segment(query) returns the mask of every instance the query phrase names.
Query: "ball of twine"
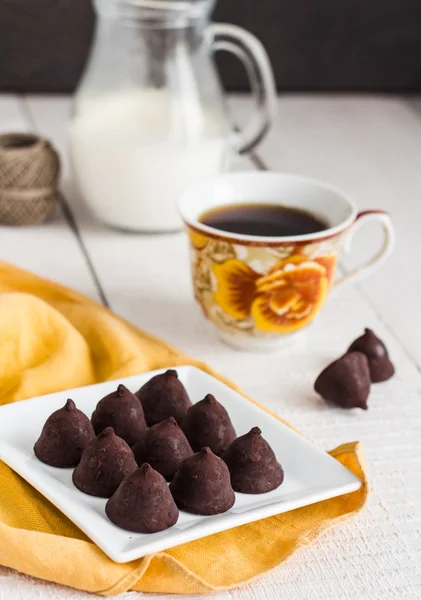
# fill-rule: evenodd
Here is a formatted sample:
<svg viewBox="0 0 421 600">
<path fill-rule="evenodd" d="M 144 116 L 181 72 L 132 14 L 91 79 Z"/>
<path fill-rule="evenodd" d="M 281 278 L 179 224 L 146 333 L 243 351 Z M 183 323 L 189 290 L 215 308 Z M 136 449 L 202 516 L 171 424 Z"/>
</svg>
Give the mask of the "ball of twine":
<svg viewBox="0 0 421 600">
<path fill-rule="evenodd" d="M 55 206 L 60 168 L 60 160 L 58 154 L 48 140 L 32 134 L 18 133 L 0 134 L 0 223 L 7 225 L 30 225 L 42 223 L 52 212 Z"/>
</svg>

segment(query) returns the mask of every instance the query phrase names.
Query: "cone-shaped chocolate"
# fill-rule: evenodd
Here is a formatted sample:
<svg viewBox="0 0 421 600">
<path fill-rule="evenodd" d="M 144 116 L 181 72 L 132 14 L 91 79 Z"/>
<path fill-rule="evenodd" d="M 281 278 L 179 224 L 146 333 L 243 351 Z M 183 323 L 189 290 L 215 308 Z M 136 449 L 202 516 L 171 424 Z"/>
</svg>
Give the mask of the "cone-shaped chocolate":
<svg viewBox="0 0 421 600">
<path fill-rule="evenodd" d="M 257 427 L 253 427 L 250 432 L 234 440 L 224 454 L 223 458 L 229 468 L 232 486 L 235 491 L 250 494 L 256 494 L 265 493 L 273 490 L 280 486 L 284 478 L 284 472 L 268 442 L 261 435 L 261 430 Z"/>
<path fill-rule="evenodd" d="M 126 476 L 136 470 L 137 466 L 132 450 L 124 440 L 115 435 L 114 430 L 110 427 L 105 429 L 95 438 L 88 443 L 84 451 L 80 462 L 73 473 L 73 482 L 76 487 L 83 492 L 90 495 L 108 498 L 115 492 L 122 481 Z"/>
<path fill-rule="evenodd" d="M 140 466 L 144 463 L 148 463 L 157 471 L 164 476 L 167 481 L 171 481 L 181 463 L 187 458 L 193 454 L 191 447 L 184 434 L 173 417 L 168 417 L 167 419 L 153 426 L 144 433 L 136 444 L 132 448 L 138 465 Z"/>
<path fill-rule="evenodd" d="M 358 407 L 367 410 L 367 401 L 369 394 L 371 381 L 368 360 L 364 353 L 358 352 L 352 352 L 344 355 L 340 358 L 332 363 L 322 371 L 316 380 L 314 387 L 315 391 L 319 394 L 326 400 L 346 409 Z"/>
<path fill-rule="evenodd" d="M 92 424 L 97 435 L 107 427 L 112 427 L 116 435 L 124 439 L 131 447 L 146 430 L 147 426 L 143 410 L 138 398 L 127 389 L 124 385 L 120 384 L 115 391 L 109 394 L 99 401 L 91 417 Z"/>
<path fill-rule="evenodd" d="M 175 524 L 178 520 L 179 512 L 164 478 L 155 470 L 149 464 L 145 463 L 138 469 L 126 477 L 117 490 L 106 504 L 105 511 L 110 520 L 121 528 L 138 533 L 155 533 L 167 529 Z"/>
<path fill-rule="evenodd" d="M 79 462 L 86 444 L 95 436 L 91 423 L 88 418 L 84 413 L 77 409 L 73 400 L 68 399 L 64 407 L 56 411 L 50 415 L 45 423 L 40 436 L 34 447 L 34 452 L 39 460 L 51 466 L 64 468 L 67 467 L 75 467 Z"/>
<path fill-rule="evenodd" d="M 353 342 L 347 352 L 360 352 L 366 355 L 369 365 L 371 381 L 374 383 L 385 381 L 391 378 L 394 374 L 395 370 L 393 365 L 389 358 L 386 347 L 382 341 L 376 336 L 372 330 L 366 328 L 364 334 Z"/>
<path fill-rule="evenodd" d="M 225 512 L 231 508 L 235 501 L 235 495 L 230 482 L 230 475 L 227 467 L 223 460 L 216 456 L 207 446 L 199 452 L 186 459 L 180 466 L 170 486 L 170 490 L 179 508 L 191 513 L 205 515 L 212 515 Z"/>
<path fill-rule="evenodd" d="M 177 371 L 171 369 L 162 374 L 155 376 L 140 388 L 136 394 L 142 405 L 147 422 L 149 426 L 156 424 L 171 416 L 180 424 L 191 404 L 189 397 L 183 385 L 178 379 Z"/>
<path fill-rule="evenodd" d="M 194 451 L 197 451 L 206 446 L 210 447 L 215 454 L 220 455 L 226 450 L 232 441 L 236 438 L 236 434 L 226 409 L 217 401 L 213 395 L 209 394 L 203 399 L 191 407 L 182 423 L 182 428 Z"/>
</svg>

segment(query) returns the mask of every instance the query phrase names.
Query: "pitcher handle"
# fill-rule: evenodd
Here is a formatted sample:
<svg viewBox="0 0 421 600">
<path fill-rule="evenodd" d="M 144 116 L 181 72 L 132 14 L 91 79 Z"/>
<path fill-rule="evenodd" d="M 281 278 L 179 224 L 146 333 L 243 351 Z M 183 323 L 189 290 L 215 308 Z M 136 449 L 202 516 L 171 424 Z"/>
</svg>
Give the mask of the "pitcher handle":
<svg viewBox="0 0 421 600">
<path fill-rule="evenodd" d="M 257 104 L 257 110 L 244 128 L 239 134 L 237 142 L 237 151 L 242 154 L 251 151 L 266 135 L 273 121 L 276 110 L 276 87 L 273 73 L 269 58 L 261 42 L 252 34 L 242 28 L 235 25 L 220 23 L 210 24 L 210 33 L 213 38 L 212 48 L 216 51 L 222 50 L 230 52 L 239 58 L 245 67 L 250 83 L 252 92 Z"/>
<path fill-rule="evenodd" d="M 369 222 L 377 221 L 381 223 L 383 230 L 383 242 L 380 248 L 367 262 L 348 273 L 347 273 L 334 282 L 334 287 L 342 285 L 346 283 L 353 283 L 369 275 L 373 270 L 377 269 L 384 260 L 389 256 L 393 249 L 395 244 L 395 231 L 390 217 L 387 212 L 380 210 L 367 210 L 359 213 L 350 228 L 344 243 L 343 249 L 346 255 L 350 253 L 352 239 L 359 228 Z"/>
</svg>

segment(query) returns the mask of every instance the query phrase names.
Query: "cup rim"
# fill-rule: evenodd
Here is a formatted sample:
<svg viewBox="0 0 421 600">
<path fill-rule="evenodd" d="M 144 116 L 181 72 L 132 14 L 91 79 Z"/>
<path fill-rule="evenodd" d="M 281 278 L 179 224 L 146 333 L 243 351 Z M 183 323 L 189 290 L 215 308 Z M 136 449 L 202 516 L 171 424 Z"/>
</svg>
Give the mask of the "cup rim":
<svg viewBox="0 0 421 600">
<path fill-rule="evenodd" d="M 177 202 L 177 208 L 185 224 L 197 232 L 206 234 L 210 237 L 227 240 L 227 241 L 269 246 L 320 241 L 333 237 L 347 229 L 356 219 L 358 212 L 355 202 L 338 188 L 321 180 L 294 173 L 235 171 L 200 180 L 184 189 Z M 191 197 L 217 181 L 234 181 L 239 179 L 243 180 L 252 178 L 275 179 L 286 181 L 294 181 L 308 184 L 332 192 L 346 202 L 350 208 L 350 215 L 339 224 L 315 233 L 290 236 L 261 236 L 242 234 L 220 230 L 204 224 L 195 217 L 191 217 Z M 209 204 L 204 210 L 209 210 L 213 206 Z"/>
</svg>

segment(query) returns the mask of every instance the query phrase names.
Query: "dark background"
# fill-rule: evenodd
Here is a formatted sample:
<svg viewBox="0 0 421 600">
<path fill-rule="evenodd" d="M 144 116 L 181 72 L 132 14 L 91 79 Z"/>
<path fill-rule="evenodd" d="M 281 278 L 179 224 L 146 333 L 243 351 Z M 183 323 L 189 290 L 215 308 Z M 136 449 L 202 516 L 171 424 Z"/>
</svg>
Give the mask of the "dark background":
<svg viewBox="0 0 421 600">
<path fill-rule="evenodd" d="M 213 19 L 238 24 L 253 32 L 263 41 L 272 60 L 279 90 L 288 91 L 415 91 L 421 89 L 421 0 L 220 0 Z M 0 0 L 0 91 L 21 92 L 68 92 L 74 89 L 87 54 L 93 29 L 94 18 L 89 0 Z M 219 60 L 227 89 L 241 90 L 247 88 L 245 75 L 236 60 L 224 54 Z"/>
</svg>

